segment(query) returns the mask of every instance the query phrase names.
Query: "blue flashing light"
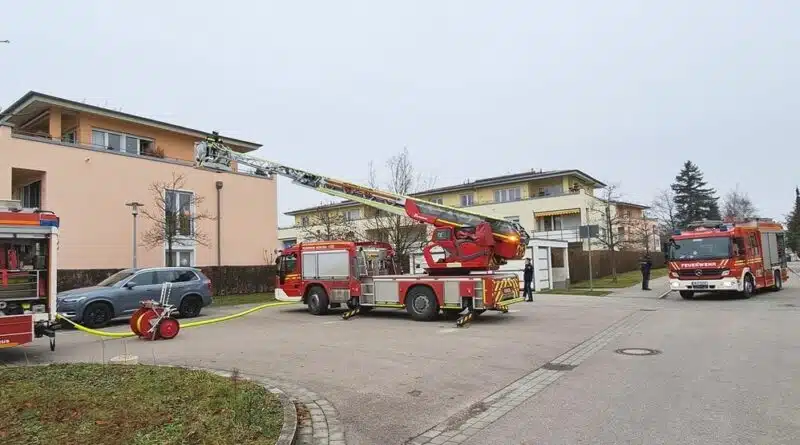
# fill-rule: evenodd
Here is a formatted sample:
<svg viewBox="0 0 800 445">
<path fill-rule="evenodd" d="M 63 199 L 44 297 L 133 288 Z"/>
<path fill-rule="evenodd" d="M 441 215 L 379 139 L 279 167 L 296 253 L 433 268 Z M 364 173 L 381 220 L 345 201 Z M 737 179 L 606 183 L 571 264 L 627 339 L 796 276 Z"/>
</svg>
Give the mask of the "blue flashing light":
<svg viewBox="0 0 800 445">
<path fill-rule="evenodd" d="M 40 221 L 40 226 L 50 227 L 54 227 L 58 228 L 59 226 L 59 220 L 57 219 L 43 219 L 41 220 Z"/>
</svg>

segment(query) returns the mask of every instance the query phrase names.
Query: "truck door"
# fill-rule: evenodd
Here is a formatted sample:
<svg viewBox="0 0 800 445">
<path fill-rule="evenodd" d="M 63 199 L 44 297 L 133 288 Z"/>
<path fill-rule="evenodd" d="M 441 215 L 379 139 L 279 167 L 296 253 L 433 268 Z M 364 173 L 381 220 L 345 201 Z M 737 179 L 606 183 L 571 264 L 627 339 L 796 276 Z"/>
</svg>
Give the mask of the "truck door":
<svg viewBox="0 0 800 445">
<path fill-rule="evenodd" d="M 298 296 L 300 293 L 302 282 L 299 272 L 298 262 L 296 253 L 291 253 L 279 257 L 278 271 L 279 285 L 288 296 Z"/>
</svg>

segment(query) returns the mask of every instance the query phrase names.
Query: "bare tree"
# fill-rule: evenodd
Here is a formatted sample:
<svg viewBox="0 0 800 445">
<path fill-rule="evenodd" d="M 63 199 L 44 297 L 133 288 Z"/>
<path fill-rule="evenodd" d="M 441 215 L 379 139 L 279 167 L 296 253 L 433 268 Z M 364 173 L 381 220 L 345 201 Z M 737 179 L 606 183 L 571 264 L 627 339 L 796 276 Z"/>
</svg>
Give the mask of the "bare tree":
<svg viewBox="0 0 800 445">
<path fill-rule="evenodd" d="M 151 222 L 151 226 L 143 234 L 142 243 L 149 248 L 166 246 L 167 266 L 174 266 L 174 247 L 195 243 L 205 246 L 209 245 L 209 237 L 199 228 L 198 221 L 215 219 L 199 207 L 204 198 L 193 193 L 184 191 L 185 179 L 182 175 L 173 172 L 171 180 L 163 181 L 156 181 L 150 185 L 154 206 L 141 208 L 142 217 Z"/>
<path fill-rule="evenodd" d="M 617 211 L 617 203 L 621 197 L 618 191 L 618 185 L 608 185 L 603 190 L 600 196 L 595 198 L 589 206 L 589 210 L 590 216 L 599 227 L 599 233 L 597 238 L 593 238 L 592 242 L 609 251 L 611 265 L 612 277 L 613 282 L 617 282 L 616 257 L 616 252 L 624 248 L 627 241 L 624 234 L 630 222 L 624 215 Z"/>
<path fill-rule="evenodd" d="M 663 189 L 658 192 L 652 203 L 652 216 L 657 220 L 659 233 L 663 237 L 671 233 L 678 228 L 678 216 L 677 207 L 675 201 L 675 193 L 670 189 Z"/>
<path fill-rule="evenodd" d="M 735 188 L 727 193 L 723 199 L 723 207 L 722 216 L 726 219 L 747 219 L 756 217 L 757 211 L 747 193 L 739 190 L 739 185 L 737 184 Z"/>
<path fill-rule="evenodd" d="M 627 235 L 625 239 L 627 247 L 633 250 L 644 250 L 646 254 L 650 254 L 655 240 L 659 238 L 659 231 L 658 222 L 651 218 L 647 213 L 643 213 L 642 219 L 630 219 L 626 221 L 626 227 Z"/>
<path fill-rule="evenodd" d="M 304 239 L 315 241 L 335 240 L 352 241 L 358 241 L 363 239 L 363 234 L 361 234 L 356 225 L 346 212 L 335 208 L 329 208 L 337 203 L 329 201 L 321 203 L 319 210 L 315 212 L 299 227 Z"/>
<path fill-rule="evenodd" d="M 407 263 L 407 259 L 412 250 L 426 242 L 428 235 L 428 228 L 426 224 L 421 224 L 405 215 L 397 215 L 382 211 L 372 211 L 366 221 L 367 237 L 373 240 L 387 242 L 393 245 L 396 253 L 404 267 Z M 369 186 L 375 188 L 401 195 L 410 195 L 433 187 L 435 179 L 431 177 L 424 177 L 416 172 L 410 158 L 408 151 L 405 147 L 402 152 L 390 158 L 386 163 L 388 178 L 384 186 L 380 185 L 375 168 L 371 161 L 369 167 Z"/>
</svg>

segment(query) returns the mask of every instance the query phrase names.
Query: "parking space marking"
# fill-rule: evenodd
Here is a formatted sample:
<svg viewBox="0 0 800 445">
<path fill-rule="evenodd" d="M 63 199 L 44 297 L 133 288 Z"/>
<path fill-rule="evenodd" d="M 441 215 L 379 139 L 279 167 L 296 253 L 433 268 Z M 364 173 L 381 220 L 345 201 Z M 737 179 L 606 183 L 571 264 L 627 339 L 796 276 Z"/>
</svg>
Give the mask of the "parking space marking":
<svg viewBox="0 0 800 445">
<path fill-rule="evenodd" d="M 455 414 L 405 443 L 411 445 L 435 444 L 452 445 L 461 444 L 512 410 L 543 390 L 562 376 L 568 371 L 540 367 L 469 407 L 466 411 Z M 636 311 L 624 317 L 600 332 L 551 361 L 550 365 L 569 365 L 576 366 L 623 333 L 629 332 L 647 316 L 649 312 Z"/>
</svg>

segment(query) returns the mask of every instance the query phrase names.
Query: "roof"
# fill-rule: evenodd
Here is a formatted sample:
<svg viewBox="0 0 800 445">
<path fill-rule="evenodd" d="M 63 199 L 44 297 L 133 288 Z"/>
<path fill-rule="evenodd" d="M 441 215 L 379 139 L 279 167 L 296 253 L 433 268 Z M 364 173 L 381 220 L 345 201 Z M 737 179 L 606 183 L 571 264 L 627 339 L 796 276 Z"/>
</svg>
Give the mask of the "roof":
<svg viewBox="0 0 800 445">
<path fill-rule="evenodd" d="M 616 200 L 609 201 L 614 204 L 619 206 L 632 207 L 642 209 L 648 209 L 651 207 L 649 206 L 643 205 L 629 202 Z"/>
<path fill-rule="evenodd" d="M 519 183 L 523 181 L 537 180 L 560 177 L 571 175 L 576 176 L 588 183 L 598 188 L 607 186 L 606 184 L 577 169 L 572 169 L 568 170 L 542 171 L 537 172 L 533 171 L 492 177 L 470 181 L 461 184 L 435 188 L 412 194 L 410 196 L 421 197 L 460 191 L 474 190 L 480 188 Z M 346 200 L 341 202 L 325 205 L 316 206 L 287 212 L 285 214 L 291 216 L 301 213 L 324 209 L 334 209 L 348 207 L 359 204 L 353 201 Z"/>
<path fill-rule="evenodd" d="M 5 124 L 19 125 L 30 118 L 43 112 L 52 105 L 56 105 L 65 109 L 86 112 L 147 126 L 154 127 L 203 139 L 211 133 L 209 132 L 173 124 L 123 112 L 58 97 L 34 91 L 30 91 L 0 113 L 0 125 Z M 262 146 L 261 144 L 229 137 L 221 135 L 225 143 L 242 152 L 248 152 L 256 150 Z M 20 115 L 23 110 L 27 110 L 21 118 Z"/>
</svg>

